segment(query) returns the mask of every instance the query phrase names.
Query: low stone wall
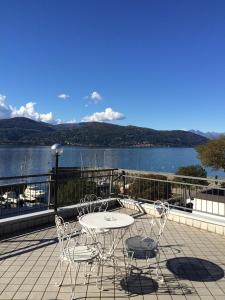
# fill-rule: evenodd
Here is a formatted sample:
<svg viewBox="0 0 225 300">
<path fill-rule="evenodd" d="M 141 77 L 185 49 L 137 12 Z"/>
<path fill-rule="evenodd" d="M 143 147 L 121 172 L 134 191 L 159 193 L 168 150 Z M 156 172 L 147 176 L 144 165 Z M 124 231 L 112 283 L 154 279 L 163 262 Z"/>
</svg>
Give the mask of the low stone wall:
<svg viewBox="0 0 225 300">
<path fill-rule="evenodd" d="M 171 209 L 170 212 L 168 219 L 173 221 L 195 227 L 200 229 L 219 234 L 225 236 L 225 217 L 206 215 L 201 214 L 196 212 L 189 213 L 189 212 L 180 211 L 175 209 Z M 125 207 L 131 209 L 132 209 L 149 214 L 153 214 L 153 204 L 145 203 L 141 201 L 137 201 L 132 199 L 120 199 L 121 204 Z"/>
<path fill-rule="evenodd" d="M 48 210 L 9 218 L 1 219 L 0 222 L 0 240 L 7 236 L 13 235 L 22 232 L 26 232 L 30 231 L 36 227 L 40 226 L 53 225 L 54 223 L 55 214 L 54 210 Z M 225 217 L 210 216 L 206 216 L 194 212 L 190 213 L 173 209 L 170 212 L 168 219 L 173 221 L 195 227 L 200 229 L 205 230 L 219 234 L 225 236 Z M 118 206 L 118 199 L 122 206 L 134 210 L 142 212 L 149 214 L 153 214 L 153 205 L 148 203 L 131 199 L 108 198 L 108 209 Z M 63 207 L 58 209 L 58 214 L 65 219 L 75 219 L 78 213 L 77 208 L 81 205 L 77 204 L 72 206 Z"/>
<path fill-rule="evenodd" d="M 44 210 L 46 211 L 35 212 L 37 213 L 26 214 L 18 216 L 8 218 L 0 219 L 0 239 L 3 239 L 4 237 L 16 234 L 20 232 L 26 232 L 30 231 L 34 228 L 39 226 L 52 225 L 54 224 L 55 213 L 54 210 Z M 58 209 L 58 214 L 66 219 L 72 219 L 77 217 L 78 213 L 77 209 L 81 204 L 71 205 L 72 206 L 63 207 Z M 108 209 L 112 208 L 118 205 L 117 198 L 108 198 Z"/>
</svg>

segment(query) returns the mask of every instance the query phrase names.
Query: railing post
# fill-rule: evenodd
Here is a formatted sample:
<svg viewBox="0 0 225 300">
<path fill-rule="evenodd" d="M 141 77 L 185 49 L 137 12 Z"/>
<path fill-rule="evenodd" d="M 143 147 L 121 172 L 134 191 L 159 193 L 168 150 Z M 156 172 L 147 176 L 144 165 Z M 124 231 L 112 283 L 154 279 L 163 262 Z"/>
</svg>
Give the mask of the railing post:
<svg viewBox="0 0 225 300">
<path fill-rule="evenodd" d="M 125 195 L 125 190 L 126 180 L 125 175 L 125 171 L 122 171 L 122 194 Z"/>
<path fill-rule="evenodd" d="M 112 193 L 113 177 L 113 171 L 110 171 L 110 175 L 109 186 L 109 195 L 113 194 Z"/>
<path fill-rule="evenodd" d="M 59 156 L 57 153 L 55 156 L 56 159 L 55 164 L 55 192 L 54 203 L 54 207 L 55 213 L 57 213 L 58 201 L 58 162 Z"/>
<path fill-rule="evenodd" d="M 47 177 L 49 178 L 48 187 L 48 209 L 50 209 L 50 204 L 52 203 L 51 199 L 52 201 L 52 174 L 51 174 Z"/>
<path fill-rule="evenodd" d="M 54 208 L 56 214 L 57 212 L 58 203 L 57 205 L 58 192 L 58 165 L 59 157 L 63 152 L 63 147 L 59 144 L 53 144 L 51 148 L 52 153 L 55 157 L 55 187 Z"/>
</svg>

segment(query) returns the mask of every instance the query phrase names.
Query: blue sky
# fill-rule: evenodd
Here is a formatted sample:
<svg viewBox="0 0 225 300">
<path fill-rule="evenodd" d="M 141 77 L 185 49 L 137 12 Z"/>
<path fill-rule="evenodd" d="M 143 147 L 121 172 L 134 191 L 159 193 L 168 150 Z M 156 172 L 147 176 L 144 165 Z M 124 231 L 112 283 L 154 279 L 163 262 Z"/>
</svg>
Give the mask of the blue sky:
<svg viewBox="0 0 225 300">
<path fill-rule="evenodd" d="M 224 132 L 225 106 L 225 1 L 189 0 L 117 0 L 70 0 L 0 0 L 0 118 L 19 116 L 27 116 L 37 120 L 53 122 L 83 121 L 100 120 L 125 125 L 129 124 L 158 129 L 194 129 Z"/>
</svg>

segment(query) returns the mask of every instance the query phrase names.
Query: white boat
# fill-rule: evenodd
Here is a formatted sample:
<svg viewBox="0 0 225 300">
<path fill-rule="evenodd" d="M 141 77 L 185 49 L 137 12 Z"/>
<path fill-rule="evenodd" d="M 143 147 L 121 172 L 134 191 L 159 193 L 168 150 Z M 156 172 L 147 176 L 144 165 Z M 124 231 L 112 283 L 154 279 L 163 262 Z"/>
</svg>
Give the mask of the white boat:
<svg viewBox="0 0 225 300">
<path fill-rule="evenodd" d="M 19 200 L 15 192 L 13 191 L 8 191 L 10 192 L 5 192 L 2 196 L 2 197 L 5 201 L 5 203 L 9 203 L 16 204 L 20 201 Z"/>
<path fill-rule="evenodd" d="M 31 198 L 37 199 L 44 198 L 44 197 L 46 193 L 44 190 L 40 189 L 38 189 L 38 187 L 34 185 L 28 185 L 24 192 L 24 196 L 25 196 L 27 200 L 34 201 L 30 199 L 33 199 Z"/>
<path fill-rule="evenodd" d="M 34 202 L 38 200 L 36 198 L 32 196 L 28 197 L 23 194 L 20 194 L 19 197 L 20 200 L 26 202 Z"/>
</svg>

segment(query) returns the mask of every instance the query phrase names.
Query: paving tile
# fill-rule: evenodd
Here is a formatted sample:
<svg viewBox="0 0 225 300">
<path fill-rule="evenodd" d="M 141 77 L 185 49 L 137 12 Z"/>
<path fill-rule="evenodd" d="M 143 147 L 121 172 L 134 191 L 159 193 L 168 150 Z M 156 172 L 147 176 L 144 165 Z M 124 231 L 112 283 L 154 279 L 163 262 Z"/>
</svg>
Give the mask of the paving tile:
<svg viewBox="0 0 225 300">
<path fill-rule="evenodd" d="M 41 300 L 44 293 L 45 292 L 31 292 L 28 297 L 29 300 Z"/>
<path fill-rule="evenodd" d="M 12 280 L 11 277 L 2 277 L 0 281 L 2 285 L 3 284 L 7 284 Z"/>
<path fill-rule="evenodd" d="M 8 291 L 6 292 L 1 293 L 0 298 L 1 299 L 7 300 L 10 299 L 10 300 L 14 298 L 13 297 L 15 294 L 15 292 L 11 291 L 12 292 Z"/>
<path fill-rule="evenodd" d="M 18 300 L 16 299 L 20 300 L 23 300 L 28 298 L 29 292 L 21 291 L 23 292 L 18 292 L 14 295 L 13 299 Z"/>
<path fill-rule="evenodd" d="M 175 300 L 186 300 L 187 298 L 185 296 L 181 295 L 172 295 L 172 299 Z"/>
<path fill-rule="evenodd" d="M 141 297 L 142 296 L 143 298 L 143 300 L 157 300 L 158 299 L 157 295 L 153 294 L 148 294 L 150 295 L 143 295 L 144 296 L 141 295 L 138 296 Z M 132 298 L 131 298 L 129 299 L 134 299 Z"/>
<path fill-rule="evenodd" d="M 33 286 L 33 285 L 22 284 L 19 289 L 18 291 L 21 292 L 25 291 L 26 293 L 27 291 L 30 292 L 32 290 Z"/>
<path fill-rule="evenodd" d="M 58 294 L 56 299 L 59 300 L 70 300 L 71 298 L 71 293 L 60 293 Z M 92 296 L 91 299 L 93 299 Z M 99 298 L 97 299 L 99 300 Z M 76 298 L 76 295 L 75 296 Z"/>
<path fill-rule="evenodd" d="M 38 291 L 45 292 L 47 285 L 48 284 L 43 285 L 45 284 L 42 285 L 38 284 L 40 285 L 35 284 L 33 287 L 32 291 Z"/>
<path fill-rule="evenodd" d="M 43 295 L 42 300 L 53 300 L 57 298 L 57 296 L 58 292 L 45 292 Z"/>
</svg>

